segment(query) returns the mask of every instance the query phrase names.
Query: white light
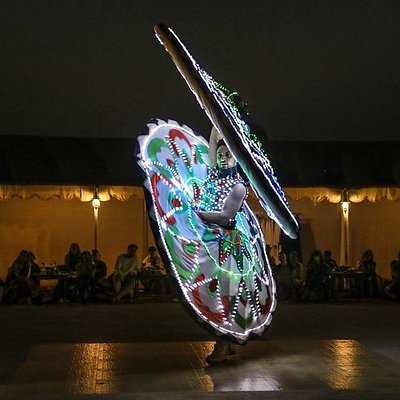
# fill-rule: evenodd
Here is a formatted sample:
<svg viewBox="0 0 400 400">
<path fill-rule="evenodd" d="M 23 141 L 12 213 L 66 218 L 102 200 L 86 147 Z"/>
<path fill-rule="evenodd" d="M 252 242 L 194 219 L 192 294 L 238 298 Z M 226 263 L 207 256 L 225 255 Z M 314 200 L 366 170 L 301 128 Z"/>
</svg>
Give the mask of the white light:
<svg viewBox="0 0 400 400">
<path fill-rule="evenodd" d="M 341 206 L 343 211 L 346 212 L 350 209 L 349 208 L 350 203 L 345 201 L 343 201 L 342 203 L 341 201 Z"/>
<path fill-rule="evenodd" d="M 100 208 L 101 204 L 101 202 L 99 198 L 95 197 L 94 199 L 93 197 L 92 204 L 93 208 L 96 209 Z"/>
</svg>

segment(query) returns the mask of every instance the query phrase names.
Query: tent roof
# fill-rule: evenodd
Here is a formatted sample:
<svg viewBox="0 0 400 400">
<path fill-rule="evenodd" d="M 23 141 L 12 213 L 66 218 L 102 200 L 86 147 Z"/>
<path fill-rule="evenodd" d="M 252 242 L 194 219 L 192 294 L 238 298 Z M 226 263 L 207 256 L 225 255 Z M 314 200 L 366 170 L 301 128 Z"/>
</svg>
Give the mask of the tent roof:
<svg viewBox="0 0 400 400">
<path fill-rule="evenodd" d="M 136 142 L 134 138 L 67 138 L 20 136 L 0 136 L 0 184 L 17 185 L 141 185 L 140 172 L 135 160 L 135 148 Z M 400 187 L 400 142 L 289 142 L 270 141 L 265 146 L 276 175 L 283 187 L 315 187 L 320 186 L 336 188 L 389 187 Z"/>
</svg>

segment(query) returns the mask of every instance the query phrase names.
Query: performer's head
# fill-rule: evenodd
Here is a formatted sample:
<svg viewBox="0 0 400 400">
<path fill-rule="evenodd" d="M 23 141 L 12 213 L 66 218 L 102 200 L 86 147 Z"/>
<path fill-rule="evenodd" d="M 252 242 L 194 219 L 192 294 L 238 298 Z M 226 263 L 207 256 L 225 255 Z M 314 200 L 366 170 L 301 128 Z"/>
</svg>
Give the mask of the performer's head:
<svg viewBox="0 0 400 400">
<path fill-rule="evenodd" d="M 225 143 L 222 140 L 218 142 L 217 147 L 217 165 L 220 170 L 227 170 L 236 167 L 237 163 L 231 152 L 229 150 Z"/>
</svg>

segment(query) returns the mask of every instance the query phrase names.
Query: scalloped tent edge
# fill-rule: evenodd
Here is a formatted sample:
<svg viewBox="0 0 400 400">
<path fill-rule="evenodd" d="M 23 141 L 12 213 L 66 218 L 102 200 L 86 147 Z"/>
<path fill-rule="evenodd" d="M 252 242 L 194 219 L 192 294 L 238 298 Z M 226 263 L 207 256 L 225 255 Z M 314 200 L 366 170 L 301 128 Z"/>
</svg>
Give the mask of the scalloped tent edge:
<svg viewBox="0 0 400 400">
<path fill-rule="evenodd" d="M 94 195 L 94 186 L 51 185 L 0 185 L 0 200 L 8 200 L 13 198 L 28 199 L 35 197 L 44 200 L 48 200 L 55 198 L 66 200 L 78 199 L 84 202 L 88 202 L 92 200 Z M 343 190 L 323 187 L 313 187 L 311 188 L 284 188 L 285 195 L 290 200 L 300 200 L 306 198 L 310 200 L 314 203 L 319 203 L 323 201 L 327 201 L 331 203 L 341 203 Z M 396 201 L 400 200 L 400 188 L 387 187 L 385 188 L 375 188 L 353 189 L 348 189 L 348 200 L 352 203 L 359 203 L 365 200 L 370 202 L 374 202 L 383 200 Z M 132 197 L 143 199 L 143 189 L 139 186 L 99 186 L 98 191 L 99 198 L 103 202 L 109 201 L 112 198 L 122 201 L 128 200 Z"/>
<path fill-rule="evenodd" d="M 83 202 L 88 202 L 93 200 L 95 190 L 95 186 L 84 186 L 42 185 L 0 185 L 0 200 L 7 200 L 15 198 L 28 200 L 34 197 L 44 200 L 50 200 L 54 198 L 66 200 L 78 199 Z M 143 199 L 143 191 L 141 187 L 135 186 L 110 186 L 106 187 L 100 186 L 98 189 L 98 196 L 101 202 L 107 202 L 113 198 L 122 201 L 126 201 L 133 197 Z"/>
</svg>

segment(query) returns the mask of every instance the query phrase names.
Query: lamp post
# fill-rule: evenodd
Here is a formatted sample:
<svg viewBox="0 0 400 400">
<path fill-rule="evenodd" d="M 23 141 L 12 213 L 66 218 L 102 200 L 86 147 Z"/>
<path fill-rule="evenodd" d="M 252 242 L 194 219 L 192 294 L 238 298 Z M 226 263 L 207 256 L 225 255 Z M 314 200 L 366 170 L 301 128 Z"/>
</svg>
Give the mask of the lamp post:
<svg viewBox="0 0 400 400">
<path fill-rule="evenodd" d="M 346 189 L 342 191 L 341 212 L 341 233 L 340 256 L 340 264 L 343 265 L 348 266 L 350 261 L 350 253 L 349 230 L 349 215 L 350 203 L 349 199 L 348 190 Z"/>
<path fill-rule="evenodd" d="M 98 193 L 98 189 L 96 186 L 94 193 L 93 200 L 92 198 L 92 203 L 94 214 L 94 249 L 97 249 L 98 233 L 98 214 L 101 203 Z"/>
</svg>

